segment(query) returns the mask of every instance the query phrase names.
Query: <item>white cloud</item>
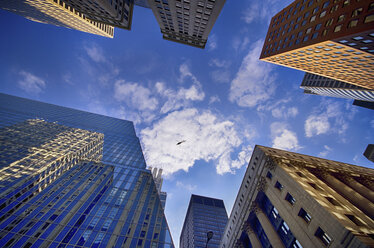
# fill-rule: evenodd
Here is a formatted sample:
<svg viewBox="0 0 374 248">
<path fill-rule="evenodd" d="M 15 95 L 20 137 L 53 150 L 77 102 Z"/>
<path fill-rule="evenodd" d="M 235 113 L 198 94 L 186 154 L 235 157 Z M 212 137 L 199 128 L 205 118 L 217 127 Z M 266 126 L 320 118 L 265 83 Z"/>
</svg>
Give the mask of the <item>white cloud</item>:
<svg viewBox="0 0 374 248">
<path fill-rule="evenodd" d="M 294 107 L 287 108 L 284 106 L 280 106 L 282 107 L 276 107 L 273 109 L 272 110 L 272 116 L 276 118 L 282 118 L 295 117 L 298 113 L 298 108 Z"/>
<path fill-rule="evenodd" d="M 187 183 L 182 183 L 181 181 L 177 181 L 176 184 L 177 187 L 187 190 L 187 191 L 192 192 L 196 190 L 197 188 L 197 186 L 196 185 L 192 185 Z"/>
<path fill-rule="evenodd" d="M 184 82 L 186 78 L 190 78 L 192 81 L 191 86 L 187 88 L 185 87 L 180 87 L 176 90 L 166 87 L 165 83 L 161 82 L 156 82 L 155 87 L 157 92 L 161 97 L 166 98 L 166 102 L 162 106 L 160 112 L 164 114 L 172 111 L 177 110 L 183 107 L 188 107 L 192 101 L 201 101 L 205 98 L 205 94 L 202 89 L 201 83 L 197 79 L 191 72 L 187 64 L 182 64 L 179 69 L 180 73 L 179 81 Z"/>
<path fill-rule="evenodd" d="M 18 85 L 21 89 L 30 94 L 34 94 L 36 95 L 42 92 L 46 86 L 46 84 L 44 80 L 28 72 L 24 71 L 20 71 L 19 75 L 23 76 L 21 77 L 23 78 L 18 81 Z"/>
<path fill-rule="evenodd" d="M 239 70 L 234 78 L 231 83 L 229 98 L 230 101 L 235 102 L 240 106 L 245 107 L 253 107 L 258 104 L 264 102 L 270 98 L 273 94 L 276 86 L 274 85 L 275 77 L 272 73 L 271 65 L 267 63 L 258 60 L 262 48 L 263 42 L 261 40 L 254 43 L 254 44 L 249 52 L 243 60 Z"/>
<path fill-rule="evenodd" d="M 155 110 L 158 104 L 158 100 L 151 96 L 151 91 L 148 89 L 142 86 L 137 83 L 129 83 L 124 80 L 117 80 L 114 85 L 114 98 L 118 101 L 124 102 L 128 105 L 135 109 L 142 110 L 140 111 L 149 110 Z"/>
<path fill-rule="evenodd" d="M 209 100 L 209 104 L 215 103 L 216 102 L 220 102 L 220 98 L 216 95 L 215 96 L 211 96 Z"/>
<path fill-rule="evenodd" d="M 328 147 L 330 146 L 324 145 L 324 151 L 321 152 L 317 155 L 320 157 L 326 157 L 328 154 L 329 153 L 332 151 L 332 148 Z"/>
<path fill-rule="evenodd" d="M 224 68 L 228 68 L 231 64 L 231 62 L 230 61 L 217 59 L 215 58 L 216 59 L 211 59 L 209 62 L 209 66 L 213 67 Z"/>
<path fill-rule="evenodd" d="M 98 62 L 105 62 L 106 60 L 102 50 L 100 47 L 94 44 L 89 45 L 91 46 L 84 46 L 84 48 L 87 54 L 93 61 Z"/>
<path fill-rule="evenodd" d="M 301 146 L 299 146 L 298 139 L 296 133 L 292 131 L 288 128 L 287 124 L 279 122 L 273 122 L 270 127 L 273 145 L 271 145 L 275 148 L 277 148 L 287 150 L 295 150 L 295 151 L 301 148 Z"/>
<path fill-rule="evenodd" d="M 224 60 L 216 59 L 211 59 L 209 63 L 209 66 L 219 68 L 217 69 L 212 71 L 210 74 L 213 80 L 220 83 L 225 83 L 230 81 L 230 78 L 231 74 L 228 68 L 230 67 L 231 63 L 232 62 Z"/>
<path fill-rule="evenodd" d="M 250 40 L 246 35 L 242 35 L 245 37 L 240 37 L 238 36 L 234 37 L 233 41 L 232 42 L 232 47 L 233 47 L 235 51 L 243 51 L 248 48 L 247 47 L 250 41 Z"/>
<path fill-rule="evenodd" d="M 333 133 L 344 134 L 348 128 L 348 124 L 344 115 L 348 115 L 348 119 L 352 119 L 354 114 L 355 114 L 355 110 L 353 110 L 348 114 L 346 110 L 342 110 L 343 106 L 338 103 L 333 101 L 327 100 L 328 101 L 323 101 L 317 111 L 308 116 L 306 120 L 304 125 L 305 133 L 306 137 L 311 137 L 317 135 L 328 133 Z"/>
<path fill-rule="evenodd" d="M 211 51 L 212 51 L 216 49 L 218 45 L 218 40 L 216 35 L 214 34 L 212 34 L 208 39 L 207 46 L 208 44 L 208 50 Z"/>
<path fill-rule="evenodd" d="M 246 147 L 243 148 L 244 153 L 239 153 L 238 160 L 231 161 L 230 154 L 241 145 L 242 141 L 237 131 L 234 127 L 234 123 L 226 120 L 221 120 L 210 111 L 200 111 L 192 108 L 170 113 L 152 126 L 141 131 L 141 138 L 147 163 L 159 168 L 163 168 L 165 175 L 169 175 L 179 170 L 189 171 L 187 170 L 194 165 L 195 161 L 200 160 L 210 161 L 213 160 L 217 161 L 216 166 L 216 170 L 219 175 L 228 172 L 233 172 L 233 168 L 238 168 L 242 166 L 248 156 L 250 148 Z M 187 141 L 177 146 L 178 141 L 186 140 Z"/>
</svg>

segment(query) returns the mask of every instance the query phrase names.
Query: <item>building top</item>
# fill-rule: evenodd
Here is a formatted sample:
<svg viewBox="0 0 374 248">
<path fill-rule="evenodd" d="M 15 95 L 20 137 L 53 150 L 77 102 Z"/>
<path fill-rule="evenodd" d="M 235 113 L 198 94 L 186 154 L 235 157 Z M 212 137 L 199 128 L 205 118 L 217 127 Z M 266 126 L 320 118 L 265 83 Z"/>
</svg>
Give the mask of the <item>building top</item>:
<svg viewBox="0 0 374 248">
<path fill-rule="evenodd" d="M 200 204 L 210 206 L 212 207 L 225 208 L 223 200 L 219 199 L 212 198 L 204 196 L 196 195 L 193 194 L 191 195 L 190 204 Z"/>
</svg>

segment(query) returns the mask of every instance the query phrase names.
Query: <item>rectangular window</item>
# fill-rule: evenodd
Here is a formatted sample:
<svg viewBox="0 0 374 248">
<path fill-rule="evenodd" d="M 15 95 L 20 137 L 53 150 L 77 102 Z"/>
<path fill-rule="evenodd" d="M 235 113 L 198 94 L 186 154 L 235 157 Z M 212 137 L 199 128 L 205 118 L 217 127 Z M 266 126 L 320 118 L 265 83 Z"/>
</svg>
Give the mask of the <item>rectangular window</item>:
<svg viewBox="0 0 374 248">
<path fill-rule="evenodd" d="M 316 232 L 315 231 L 315 236 L 319 238 L 323 243 L 326 246 L 328 246 L 331 242 L 332 241 L 328 234 L 325 232 L 319 227 L 318 228 Z"/>
<path fill-rule="evenodd" d="M 272 179 L 272 173 L 269 171 L 268 170 L 266 177 L 270 179 Z"/>
<path fill-rule="evenodd" d="M 278 190 L 282 190 L 283 189 L 283 185 L 281 183 L 280 184 L 278 180 L 277 182 L 276 182 L 274 187 L 278 189 Z"/>
<path fill-rule="evenodd" d="M 298 214 L 298 216 L 302 218 L 305 222 L 309 223 L 311 220 L 311 216 L 302 208 L 301 208 Z"/>
<path fill-rule="evenodd" d="M 294 204 L 296 201 L 294 197 L 289 193 L 288 192 L 285 198 L 285 200 L 287 200 L 291 205 L 295 205 Z"/>
<path fill-rule="evenodd" d="M 365 23 L 369 23 L 374 21 L 374 14 L 372 14 L 367 16 L 366 15 L 364 22 Z"/>
</svg>

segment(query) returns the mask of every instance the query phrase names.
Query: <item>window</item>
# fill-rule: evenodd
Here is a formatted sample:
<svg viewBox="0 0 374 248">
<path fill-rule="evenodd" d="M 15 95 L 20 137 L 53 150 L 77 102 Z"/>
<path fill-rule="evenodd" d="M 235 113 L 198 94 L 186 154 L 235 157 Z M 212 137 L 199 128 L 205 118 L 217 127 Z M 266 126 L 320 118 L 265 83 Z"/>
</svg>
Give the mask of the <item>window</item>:
<svg viewBox="0 0 374 248">
<path fill-rule="evenodd" d="M 363 10 L 363 8 L 359 8 L 355 10 L 352 12 L 352 17 L 355 17 L 361 14 Z"/>
<path fill-rule="evenodd" d="M 355 20 L 351 20 L 348 25 L 348 29 L 349 28 L 357 26 L 358 22 L 358 19 L 353 19 Z"/>
<path fill-rule="evenodd" d="M 306 31 L 306 34 L 309 34 L 311 32 L 312 28 L 308 28 Z"/>
<path fill-rule="evenodd" d="M 328 246 L 331 242 L 332 241 L 328 234 L 325 232 L 319 227 L 318 228 L 316 232 L 315 231 L 315 236 L 319 238 L 323 243 L 326 246 Z"/>
<path fill-rule="evenodd" d="M 320 23 L 316 25 L 315 30 L 319 30 L 321 28 L 322 24 Z"/>
<path fill-rule="evenodd" d="M 320 17 L 321 18 L 325 16 L 326 15 L 326 11 L 322 11 L 324 12 L 321 12 Z"/>
<path fill-rule="evenodd" d="M 312 15 L 313 14 L 314 14 L 318 12 L 319 7 L 316 7 L 313 11 Z"/>
<path fill-rule="evenodd" d="M 333 22 L 333 19 L 334 18 L 330 19 L 326 22 L 325 27 L 331 26 Z"/>
<path fill-rule="evenodd" d="M 311 220 L 311 216 L 302 208 L 301 208 L 298 214 L 298 216 L 302 218 L 305 222 L 309 223 Z"/>
<path fill-rule="evenodd" d="M 339 32 L 341 29 L 342 25 L 337 25 L 334 30 L 334 32 Z"/>
<path fill-rule="evenodd" d="M 318 32 L 317 32 L 313 34 L 311 38 L 312 39 L 314 39 L 318 37 Z"/>
<path fill-rule="evenodd" d="M 289 193 L 287 193 L 285 200 L 287 200 L 291 205 L 295 205 L 294 204 L 296 201 L 294 197 Z"/>
<path fill-rule="evenodd" d="M 344 13 L 342 16 L 341 14 L 338 18 L 337 22 L 341 22 L 344 21 L 345 17 Z"/>
<path fill-rule="evenodd" d="M 292 248 L 302 248 L 302 246 L 301 245 L 297 239 L 296 238 L 293 244 L 292 243 Z"/>
<path fill-rule="evenodd" d="M 334 198 L 330 197 L 325 197 L 332 205 L 336 206 L 340 206 L 340 205 Z"/>
<path fill-rule="evenodd" d="M 316 17 L 315 15 L 310 18 L 310 22 L 311 22 L 315 21 Z"/>
<path fill-rule="evenodd" d="M 288 226 L 285 221 L 283 221 L 281 227 L 281 231 L 286 235 L 289 233 L 290 229 Z"/>
<path fill-rule="evenodd" d="M 349 6 L 350 0 L 345 0 L 343 3 L 343 7 L 347 6 L 348 4 Z"/>
<path fill-rule="evenodd" d="M 268 170 L 266 177 L 270 179 L 272 179 L 272 173 L 269 171 Z"/>
<path fill-rule="evenodd" d="M 364 224 L 358 219 L 354 216 L 352 215 L 346 214 L 346 217 L 352 221 L 352 222 L 358 226 L 363 226 Z"/>
<path fill-rule="evenodd" d="M 322 8 L 324 9 L 325 8 L 329 5 L 329 1 L 328 1 L 326 2 L 325 2 Z"/>
<path fill-rule="evenodd" d="M 305 43 L 308 39 L 308 36 L 305 36 L 303 40 Z"/>
<path fill-rule="evenodd" d="M 277 182 L 276 182 L 274 187 L 278 189 L 278 190 L 282 190 L 283 189 L 283 185 L 281 183 L 280 184 L 278 180 Z"/>
<path fill-rule="evenodd" d="M 372 14 L 367 16 L 366 15 L 364 22 L 365 23 L 369 23 L 374 21 L 374 14 Z"/>
</svg>

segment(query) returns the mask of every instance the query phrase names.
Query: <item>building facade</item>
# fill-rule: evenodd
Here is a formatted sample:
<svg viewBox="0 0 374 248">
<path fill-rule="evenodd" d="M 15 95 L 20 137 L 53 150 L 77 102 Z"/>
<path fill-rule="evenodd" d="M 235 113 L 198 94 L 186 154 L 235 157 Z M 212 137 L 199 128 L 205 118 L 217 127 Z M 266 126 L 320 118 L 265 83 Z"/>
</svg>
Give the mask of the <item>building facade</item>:
<svg viewBox="0 0 374 248">
<path fill-rule="evenodd" d="M 156 186 L 150 171 L 146 169 L 146 164 L 132 122 L 12 96 L 0 94 L 0 247 L 7 247 L 128 247 L 174 247 Z"/>
<path fill-rule="evenodd" d="M 106 24 L 89 19 L 86 15 L 71 6 L 66 4 L 63 0 L 2 0 L 0 3 L 0 8 L 22 16 L 32 21 L 73 29 L 106 37 L 113 38 L 114 32 L 114 27 Z"/>
<path fill-rule="evenodd" d="M 374 89 L 374 74 L 372 73 L 374 57 L 374 2 L 368 1 L 341 0 L 337 1 L 296 0 L 273 17 L 271 21 L 260 58 L 261 60 L 285 66 L 341 81 L 369 89 Z"/>
<path fill-rule="evenodd" d="M 369 90 L 365 88 L 350 84 L 339 81 L 310 73 L 306 73 L 301 84 L 300 88 L 304 89 L 304 93 L 335 97 L 342 98 L 353 99 L 363 101 L 374 102 L 374 90 Z"/>
<path fill-rule="evenodd" d="M 224 248 L 235 247 L 296 247 L 374 247 L 374 170 L 367 168 L 266 147 L 256 145 L 249 163 L 221 242 L 220 247 Z"/>
<path fill-rule="evenodd" d="M 366 149 L 364 153 L 364 156 L 369 160 L 373 162 L 374 162 L 374 144 L 369 144 Z"/>
<path fill-rule="evenodd" d="M 223 200 L 196 195 L 191 195 L 190 201 L 180 237 L 180 248 L 205 248 L 207 243 L 207 232 L 212 231 L 214 236 L 209 241 L 207 247 L 211 248 L 218 247 L 226 224 L 228 219 Z"/>
<path fill-rule="evenodd" d="M 95 0 L 91 1 L 83 0 L 59 0 L 72 7 L 78 11 L 82 13 L 91 20 L 108 25 L 118 27 L 124 29 L 130 30 L 131 29 L 134 1 L 132 0 Z"/>
<path fill-rule="evenodd" d="M 159 195 L 162 206 L 165 210 L 166 201 L 167 197 L 167 192 L 162 191 L 162 182 L 163 184 L 162 171 L 164 171 L 160 168 L 154 168 L 150 167 L 149 169 L 151 170 L 154 181 Z"/>
<path fill-rule="evenodd" d="M 164 39 L 189 45 L 201 48 L 205 47 L 209 34 L 224 5 L 225 0 L 148 0 L 149 5 L 160 27 Z"/>
</svg>

